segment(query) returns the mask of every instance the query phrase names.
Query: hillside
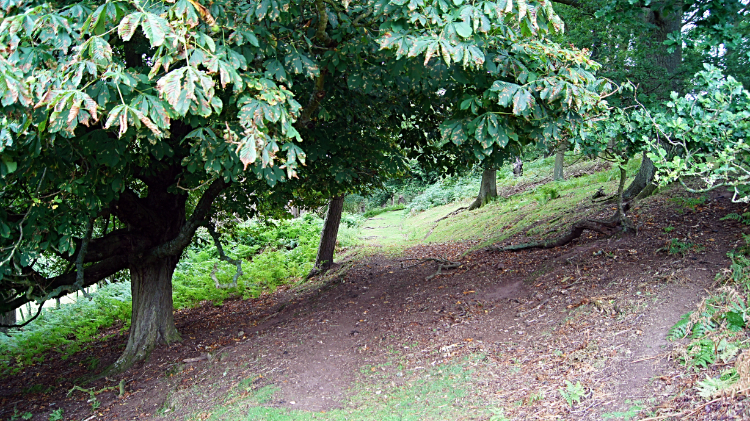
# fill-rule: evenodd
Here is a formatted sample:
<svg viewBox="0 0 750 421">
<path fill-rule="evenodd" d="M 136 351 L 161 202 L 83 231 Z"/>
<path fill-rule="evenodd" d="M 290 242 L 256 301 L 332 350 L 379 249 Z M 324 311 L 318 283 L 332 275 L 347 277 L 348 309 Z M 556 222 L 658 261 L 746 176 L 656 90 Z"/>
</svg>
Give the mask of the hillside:
<svg viewBox="0 0 750 421">
<path fill-rule="evenodd" d="M 747 341 L 739 340 L 733 355 L 707 361 L 701 370 L 685 367 L 688 340 L 666 340 L 671 328 L 719 287 L 714 277 L 732 264 L 726 253 L 744 244 L 741 234 L 750 232 L 749 226 L 724 216 L 748 211 L 718 191 L 703 197 L 688 196 L 675 187 L 638 203 L 629 214 L 639 231 L 608 238 L 590 233 L 562 248 L 513 252 L 489 251 L 490 244 L 514 244 L 562 233 L 573 220 L 612 213 L 611 206 L 593 203 L 589 198 L 599 187 L 611 192 L 617 182 L 604 166 L 591 162 L 572 169 L 568 182 L 552 182 L 536 174 L 500 185 L 501 198 L 476 211 L 454 212 L 465 204 L 454 203 L 415 213 L 405 210 L 383 213 L 365 221 L 359 246 L 345 250 L 335 268 L 323 277 L 284 285 L 257 298 L 226 300 L 176 312 L 175 320 L 184 342 L 157 349 L 148 360 L 120 376 L 84 381 L 116 359 L 127 338 L 117 325 L 101 333 L 102 341 L 65 359 L 53 356 L 4 379 L 0 387 L 0 419 L 52 419 L 57 412 L 66 420 L 483 420 L 716 419 L 742 415 L 748 406 L 743 397 L 705 398 L 698 395 L 697 383 L 730 367 Z M 736 294 L 748 294 L 741 284 L 735 284 Z"/>
</svg>

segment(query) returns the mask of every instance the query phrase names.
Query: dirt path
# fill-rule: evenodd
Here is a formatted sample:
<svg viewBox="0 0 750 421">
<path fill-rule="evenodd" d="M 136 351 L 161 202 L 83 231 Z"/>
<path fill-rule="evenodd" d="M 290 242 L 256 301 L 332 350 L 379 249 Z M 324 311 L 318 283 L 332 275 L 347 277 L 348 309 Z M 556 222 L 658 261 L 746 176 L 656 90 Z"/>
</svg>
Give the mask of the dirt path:
<svg viewBox="0 0 750 421">
<path fill-rule="evenodd" d="M 120 333 L 64 362 L 53 357 L 6 380 L 0 385 L 1 419 L 9 419 L 14 409 L 34 412 L 34 419 L 45 420 L 53 408 L 64 407 L 67 419 L 128 420 L 233 419 L 220 416 L 222 408 L 240 405 L 244 411 L 262 401 L 249 399 L 259 390 L 274 390 L 262 402 L 267 407 L 310 411 L 357 410 L 351 396 L 361 391 L 374 396 L 424 381 L 431 369 L 472 366 L 471 395 L 479 404 L 473 407 L 465 400 L 448 404 L 463 408 L 464 419 L 489 419 L 488 408 L 501 408 L 508 419 L 547 419 L 596 420 L 629 412 L 646 403 L 654 404 L 678 393 L 678 383 L 662 375 L 673 363 L 668 360 L 673 343 L 664 340 L 668 329 L 699 300 L 719 269 L 727 265 L 726 252 L 735 245 L 744 226 L 718 218 L 739 208 L 720 197 L 696 211 L 679 213 L 670 202 L 656 201 L 633 215 L 641 227 L 639 233 L 618 238 L 586 237 L 564 248 L 514 253 L 470 252 L 472 242 L 413 246 L 396 259 L 378 255 L 350 261 L 302 292 L 283 288 L 272 295 L 249 301 L 232 300 L 219 307 L 209 305 L 175 314 L 185 342 L 157 350 L 149 361 L 116 378 L 99 380 L 86 386 L 96 390 L 124 381 L 128 393 L 122 398 L 109 391 L 96 395 L 100 406 L 93 411 L 87 394 L 78 392 L 65 396 L 75 380 L 88 373 L 85 362 L 95 356 L 102 366 L 113 361 L 126 338 Z M 661 250 L 670 238 L 685 238 L 705 249 L 674 255 Z M 461 262 L 461 266 L 434 277 L 436 262 L 412 260 L 436 256 Z M 570 405 L 563 395 L 580 384 L 580 401 Z M 40 384 L 42 391 L 28 391 L 33 384 Z M 426 414 L 422 419 L 438 419 Z"/>
</svg>

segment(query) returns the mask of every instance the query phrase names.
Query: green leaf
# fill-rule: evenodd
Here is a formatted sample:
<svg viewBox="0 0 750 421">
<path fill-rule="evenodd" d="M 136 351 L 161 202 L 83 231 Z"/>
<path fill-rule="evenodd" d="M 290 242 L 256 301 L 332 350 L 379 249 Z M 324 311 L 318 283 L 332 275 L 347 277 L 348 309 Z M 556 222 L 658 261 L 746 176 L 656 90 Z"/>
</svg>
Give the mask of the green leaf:
<svg viewBox="0 0 750 421">
<path fill-rule="evenodd" d="M 17 169 L 18 164 L 9 158 L 3 155 L 2 160 L 3 162 L 6 167 L 7 173 L 12 173 L 16 171 Z"/>
<path fill-rule="evenodd" d="M 163 44 L 165 40 L 166 34 L 170 32 L 170 28 L 168 22 L 163 18 L 157 15 L 150 13 L 145 13 L 140 24 L 145 35 L 149 40 L 152 47 L 157 47 Z"/>
<path fill-rule="evenodd" d="M 141 21 L 142 16 L 143 18 L 143 13 L 139 12 L 134 12 L 124 17 L 118 26 L 118 35 L 125 41 L 129 41 L 132 37 Z"/>
<path fill-rule="evenodd" d="M 457 33 L 461 36 L 465 38 L 471 37 L 472 33 L 472 29 L 468 22 L 461 21 L 459 22 L 455 22 L 454 25 L 455 28 Z"/>
<path fill-rule="evenodd" d="M 531 92 L 525 89 L 518 89 L 515 94 L 513 98 L 513 113 L 516 115 L 525 115 L 529 113 L 534 104 L 534 100 Z"/>
<path fill-rule="evenodd" d="M 497 97 L 498 105 L 505 107 L 509 106 L 513 100 L 513 98 L 516 93 L 520 88 L 519 85 L 502 81 L 495 81 L 490 89 L 491 92 L 497 92 Z"/>
</svg>

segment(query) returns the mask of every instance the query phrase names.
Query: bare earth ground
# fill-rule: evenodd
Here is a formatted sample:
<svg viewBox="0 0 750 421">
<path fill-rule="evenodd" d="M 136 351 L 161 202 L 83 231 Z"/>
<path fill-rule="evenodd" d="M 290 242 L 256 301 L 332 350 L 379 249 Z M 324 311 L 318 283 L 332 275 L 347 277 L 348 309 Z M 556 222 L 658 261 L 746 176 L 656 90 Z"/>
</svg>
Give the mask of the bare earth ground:
<svg viewBox="0 0 750 421">
<path fill-rule="evenodd" d="M 44 362 L 0 381 L 0 419 L 10 419 L 14 410 L 34 412 L 34 420 L 46 420 L 54 408 L 64 408 L 65 420 L 208 419 L 215 406 L 241 400 L 237 385 L 255 390 L 268 384 L 280 388 L 266 405 L 325 412 L 346 405 L 356 384 L 379 394 L 381 385 L 406 385 L 430 369 L 469 363 L 475 367 L 473 397 L 453 404 L 465 408 L 463 419 L 489 419 L 487 408 L 503 408 L 509 420 L 595 420 L 617 416 L 635 416 L 642 405 L 680 411 L 686 419 L 749 419 L 748 403 L 742 396 L 702 405 L 690 390 L 699 377 L 679 369 L 671 351 L 678 344 L 665 340 L 668 329 L 687 311 L 693 309 L 711 287 L 716 273 L 729 264 L 725 253 L 737 246 L 746 227 L 734 221 L 719 221 L 726 214 L 745 210 L 717 195 L 694 211 L 684 209 L 660 196 L 631 211 L 639 233 L 610 238 L 589 234 L 564 248 L 507 253 L 469 251 L 475 243 L 426 244 L 410 248 L 397 257 L 380 254 L 352 258 L 310 287 L 282 288 L 257 300 L 231 300 L 218 307 L 208 303 L 198 308 L 177 312 L 174 318 L 185 341 L 155 350 L 150 359 L 120 376 L 83 383 L 86 377 L 112 363 L 124 347 L 126 336 L 116 326 L 102 335 L 114 335 L 64 361 L 52 354 Z M 674 256 L 661 249 L 672 237 L 703 246 L 703 250 Z M 116 388 L 96 394 L 100 406 L 93 411 L 87 393 L 69 390 L 76 384 L 96 391 L 117 385 L 123 379 L 126 393 L 119 398 Z M 570 406 L 561 394 L 567 380 L 585 387 L 580 402 Z M 461 262 L 461 266 L 426 280 L 438 268 L 434 261 L 409 260 L 434 257 Z M 512 238 L 509 242 L 526 242 L 528 238 Z"/>
</svg>

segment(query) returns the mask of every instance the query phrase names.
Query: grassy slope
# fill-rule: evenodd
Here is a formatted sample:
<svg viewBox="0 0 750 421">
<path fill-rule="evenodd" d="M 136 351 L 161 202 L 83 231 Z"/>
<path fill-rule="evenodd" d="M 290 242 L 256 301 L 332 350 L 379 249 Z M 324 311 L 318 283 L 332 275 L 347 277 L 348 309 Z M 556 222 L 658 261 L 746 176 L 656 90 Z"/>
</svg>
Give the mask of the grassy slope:
<svg viewBox="0 0 750 421">
<path fill-rule="evenodd" d="M 385 213 L 368 220 L 363 230 L 367 242 L 385 246 L 411 246 L 424 242 L 443 243 L 441 242 L 476 240 L 480 242 L 479 247 L 504 240 L 527 230 L 526 235 L 558 235 L 572 221 L 588 216 L 599 207 L 592 206 L 590 198 L 601 187 L 608 194 L 615 193 L 620 172 L 615 168 L 562 181 L 537 184 L 546 179 L 551 172 L 551 159 L 534 162 L 523 177 L 513 178 L 507 175 L 498 181 L 499 194 L 528 186 L 524 192 L 507 197 L 501 197 L 476 211 L 464 211 L 441 221 L 435 221 L 470 203 L 466 201 L 436 207 L 420 213 L 410 214 L 406 210 Z M 582 162 L 565 169 L 569 173 L 587 171 L 597 163 L 591 162 Z M 638 161 L 629 164 L 629 173 L 633 174 L 638 169 Z M 549 200 L 549 193 L 553 189 L 560 197 Z"/>
</svg>

